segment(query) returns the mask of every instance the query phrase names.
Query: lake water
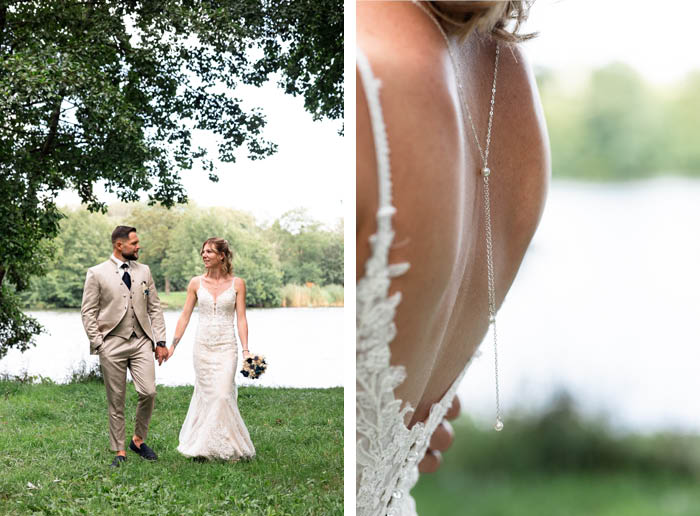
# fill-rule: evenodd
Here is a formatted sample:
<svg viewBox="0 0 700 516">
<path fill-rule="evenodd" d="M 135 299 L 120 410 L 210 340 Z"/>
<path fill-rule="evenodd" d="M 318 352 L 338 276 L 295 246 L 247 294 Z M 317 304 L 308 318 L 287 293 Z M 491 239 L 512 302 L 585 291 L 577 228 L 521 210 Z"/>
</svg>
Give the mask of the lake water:
<svg viewBox="0 0 700 516">
<path fill-rule="evenodd" d="M 281 308 L 277 309 L 248 309 L 247 314 L 249 329 L 249 350 L 265 355 L 269 365 L 266 373 L 259 380 L 250 380 L 237 373 L 236 382 L 240 385 L 323 388 L 343 385 L 343 308 Z M 13 349 L 0 362 L 0 371 L 17 375 L 25 371 L 30 375 L 41 375 L 59 382 L 64 381 L 83 359 L 89 366 L 98 362 L 98 357 L 89 355 L 89 344 L 84 332 L 79 310 L 31 312 L 49 332 L 38 337 L 38 345 L 22 354 Z M 186 332 L 172 359 L 160 366 L 156 365 L 156 383 L 166 385 L 188 385 L 194 382 L 192 350 L 198 316 L 196 308 Z M 169 345 L 172 338 L 180 311 L 164 311 Z M 241 357 L 239 348 L 239 371 Z"/>
<path fill-rule="evenodd" d="M 533 410 L 545 404 L 559 388 L 564 388 L 575 397 L 583 411 L 607 414 L 611 423 L 620 428 L 647 431 L 666 429 L 700 431 L 700 268 L 700 181 L 668 179 L 618 185 L 588 185 L 554 181 L 540 226 L 518 276 L 498 316 L 501 397 L 505 410 Z M 482 345 L 482 355 L 473 362 L 459 390 L 464 411 L 492 423 L 495 403 L 492 343 L 487 337 Z"/>
</svg>

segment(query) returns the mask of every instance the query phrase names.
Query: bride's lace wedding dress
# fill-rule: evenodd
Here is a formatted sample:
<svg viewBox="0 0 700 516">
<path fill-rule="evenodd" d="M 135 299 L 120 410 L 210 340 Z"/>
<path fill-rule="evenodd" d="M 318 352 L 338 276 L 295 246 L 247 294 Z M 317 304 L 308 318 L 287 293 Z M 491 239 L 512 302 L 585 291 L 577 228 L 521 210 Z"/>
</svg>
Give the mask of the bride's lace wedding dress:
<svg viewBox="0 0 700 516">
<path fill-rule="evenodd" d="M 186 456 L 213 459 L 235 460 L 255 457 L 255 449 L 237 406 L 237 389 L 235 383 L 238 353 L 234 327 L 236 300 L 236 291 L 233 284 L 216 298 L 202 285 L 201 280 L 197 293 L 199 308 L 199 321 L 193 351 L 195 378 L 194 391 L 186 418 L 180 431 L 178 451 Z"/>
<path fill-rule="evenodd" d="M 415 504 L 409 492 L 418 480 L 418 462 L 424 456 L 431 436 L 443 419 L 451 405 L 463 371 L 440 400 L 432 406 L 427 421 L 417 423 L 409 429 L 404 422 L 412 407 L 407 404 L 402 408 L 402 400 L 395 398 L 394 389 L 405 380 L 405 372 L 402 366 L 390 366 L 390 343 L 395 335 L 394 314 L 401 297 L 399 293 L 388 296 L 391 279 L 408 271 L 409 264 L 388 264 L 388 257 L 394 235 L 391 218 L 396 209 L 392 206 L 388 145 L 379 97 L 379 81 L 373 74 L 367 59 L 358 48 L 358 69 L 368 102 L 376 152 L 379 199 L 377 218 L 377 232 L 371 238 L 371 255 L 365 265 L 365 275 L 357 284 L 356 401 L 356 484 L 357 488 L 356 509 L 357 516 L 415 515 Z"/>
</svg>

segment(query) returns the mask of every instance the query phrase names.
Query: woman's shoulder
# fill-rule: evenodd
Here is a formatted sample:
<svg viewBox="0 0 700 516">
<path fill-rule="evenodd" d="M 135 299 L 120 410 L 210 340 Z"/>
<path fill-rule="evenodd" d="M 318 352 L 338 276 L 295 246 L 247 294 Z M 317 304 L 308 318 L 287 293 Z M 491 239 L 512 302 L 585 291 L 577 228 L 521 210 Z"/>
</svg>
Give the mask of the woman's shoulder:
<svg viewBox="0 0 700 516">
<path fill-rule="evenodd" d="M 358 5 L 358 46 L 371 70 L 372 75 L 380 81 L 379 94 L 384 117 L 394 131 L 415 126 L 417 121 L 427 118 L 434 120 L 441 114 L 451 115 L 453 107 L 449 86 L 443 78 L 449 73 L 450 66 L 444 40 L 434 23 L 417 7 L 407 2 L 391 2 L 385 3 L 365 2 Z M 368 94 L 360 80 L 357 89 L 362 91 L 357 110 L 363 113 L 368 111 L 365 102 Z M 358 67 L 359 72 L 365 71 Z"/>
<path fill-rule="evenodd" d="M 194 291 L 198 290 L 201 284 L 201 280 L 202 276 L 198 275 L 191 278 L 188 285 L 188 290 L 192 289 Z"/>
<path fill-rule="evenodd" d="M 243 288 L 245 288 L 245 280 L 242 278 L 237 276 L 233 276 L 233 283 L 234 289 L 238 291 L 239 290 Z"/>
<path fill-rule="evenodd" d="M 368 71 L 358 65 L 356 122 L 357 126 L 357 204 L 358 232 L 366 223 L 373 227 L 376 208 L 377 168 L 374 133 L 380 130 L 370 111 L 370 102 L 379 101 L 391 162 L 392 175 L 403 169 L 405 165 L 422 169 L 434 163 L 440 156 L 453 150 L 458 143 L 457 110 L 449 83 L 445 79 L 452 71 L 444 40 L 434 23 L 420 9 L 409 3 L 399 2 L 378 3 L 365 2 L 358 4 L 358 45 L 371 71 L 372 76 L 379 81 L 378 98 L 372 98 L 376 92 L 365 89 L 363 79 Z M 410 162 L 403 163 L 407 156 Z"/>
<path fill-rule="evenodd" d="M 386 72 L 387 80 L 402 84 L 401 77 L 424 75 L 426 68 L 436 64 L 436 58 L 443 52 L 444 40 L 434 24 L 420 9 L 409 3 L 389 3 L 377 4 L 370 2 L 358 5 L 357 28 L 357 39 L 359 47 L 377 73 Z M 409 88 L 412 84 L 403 84 Z M 400 76 L 396 77 L 397 72 Z"/>
</svg>

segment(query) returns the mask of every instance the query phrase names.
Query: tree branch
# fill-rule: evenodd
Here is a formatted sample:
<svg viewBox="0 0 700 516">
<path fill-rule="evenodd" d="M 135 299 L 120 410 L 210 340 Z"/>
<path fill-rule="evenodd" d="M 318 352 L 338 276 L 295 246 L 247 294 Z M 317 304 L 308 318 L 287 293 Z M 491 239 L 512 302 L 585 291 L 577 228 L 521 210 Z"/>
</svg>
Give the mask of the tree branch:
<svg viewBox="0 0 700 516">
<path fill-rule="evenodd" d="M 59 97 L 52 113 L 49 123 L 49 132 L 46 140 L 41 150 L 41 156 L 44 157 L 48 155 L 55 140 L 58 128 L 61 112 L 61 106 L 65 93 L 64 89 L 59 92 Z"/>
</svg>

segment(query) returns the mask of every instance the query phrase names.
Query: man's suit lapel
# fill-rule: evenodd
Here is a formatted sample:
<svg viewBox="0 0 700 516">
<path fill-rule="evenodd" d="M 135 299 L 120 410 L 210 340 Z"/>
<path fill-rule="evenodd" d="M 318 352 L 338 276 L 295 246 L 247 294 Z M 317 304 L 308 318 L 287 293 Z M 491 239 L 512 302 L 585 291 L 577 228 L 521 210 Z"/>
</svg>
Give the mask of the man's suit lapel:
<svg viewBox="0 0 700 516">
<path fill-rule="evenodd" d="M 147 279 L 145 272 L 145 268 L 130 261 L 130 267 L 132 279 L 132 294 L 131 301 L 136 315 L 142 328 L 148 337 L 152 339 L 153 332 L 147 312 L 147 300 L 143 293 L 144 283 Z"/>
<path fill-rule="evenodd" d="M 110 258 L 110 262 L 114 267 L 112 275 L 114 279 L 111 283 L 117 291 L 121 292 L 125 292 L 128 294 L 129 290 L 122 280 L 123 274 L 123 270 L 119 268 L 119 264 L 117 264 L 114 260 Z M 134 284 L 133 281 L 133 274 L 130 269 L 130 274 L 132 277 L 132 289 Z M 131 264 L 130 267 L 131 270 Z"/>
</svg>

